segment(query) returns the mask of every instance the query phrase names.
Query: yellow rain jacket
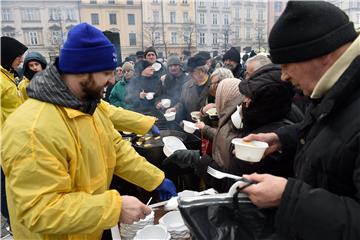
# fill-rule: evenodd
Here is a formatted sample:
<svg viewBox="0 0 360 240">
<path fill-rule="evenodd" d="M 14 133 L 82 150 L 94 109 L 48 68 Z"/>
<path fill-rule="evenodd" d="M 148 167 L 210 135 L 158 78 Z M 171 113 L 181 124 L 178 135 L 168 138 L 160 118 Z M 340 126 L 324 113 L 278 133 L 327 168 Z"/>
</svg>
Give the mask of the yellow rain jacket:
<svg viewBox="0 0 360 240">
<path fill-rule="evenodd" d="M 104 229 L 108 229 L 117 224 L 121 211 L 121 196 L 116 190 L 108 190 L 113 174 L 117 175 L 124 179 L 149 191 L 154 190 L 164 180 L 164 173 L 137 154 L 130 144 L 121 138 L 111 122 L 108 109 L 105 104 L 100 104 L 92 116 L 76 110 L 59 106 L 29 98 L 9 118 L 3 128 L 2 137 L 2 146 L 1 153 L 3 170 L 7 179 L 6 186 L 10 216 L 14 239 L 99 239 Z"/>
<path fill-rule="evenodd" d="M 22 103 L 21 94 L 16 85 L 14 77 L 9 71 L 0 66 L 0 79 L 1 101 L 1 127 L 9 115 L 17 109 Z"/>
<path fill-rule="evenodd" d="M 115 129 L 122 131 L 126 131 L 134 133 L 143 135 L 147 133 L 153 125 L 156 119 L 155 117 L 149 116 L 144 115 L 139 113 L 111 105 L 105 101 L 102 100 L 100 104 L 107 108 L 110 116 L 110 118 L 114 125 Z"/>
<path fill-rule="evenodd" d="M 28 99 L 27 93 L 26 91 L 26 87 L 30 84 L 30 80 L 24 76 L 23 79 L 24 80 L 21 80 L 18 86 L 19 92 L 20 90 L 21 96 L 22 102 L 23 102 Z"/>
</svg>

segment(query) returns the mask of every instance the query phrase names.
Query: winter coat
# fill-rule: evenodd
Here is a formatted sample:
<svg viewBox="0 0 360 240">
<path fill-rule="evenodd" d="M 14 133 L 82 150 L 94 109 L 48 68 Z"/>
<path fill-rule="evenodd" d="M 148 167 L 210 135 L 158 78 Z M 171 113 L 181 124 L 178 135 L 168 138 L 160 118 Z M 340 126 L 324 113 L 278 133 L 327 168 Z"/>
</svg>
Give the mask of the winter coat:
<svg viewBox="0 0 360 240">
<path fill-rule="evenodd" d="M 18 88 L 21 94 L 21 98 L 22 102 L 25 102 L 28 98 L 26 90 L 27 86 L 30 84 L 30 80 L 24 76 L 23 78 L 18 85 Z"/>
<path fill-rule="evenodd" d="M 210 98 L 209 91 L 210 84 L 210 80 L 209 78 L 203 87 L 203 88 L 200 94 L 199 94 L 197 90 L 197 86 L 194 81 L 194 80 L 191 79 L 184 84 L 181 92 L 180 101 L 176 104 L 175 109 L 176 107 L 176 119 L 177 121 L 186 120 L 191 120 L 191 115 L 189 114 L 193 111 L 198 111 L 200 110 L 202 106 L 204 106 L 208 103 L 214 102 L 214 98 L 212 98 L 212 101 L 207 100 Z"/>
<path fill-rule="evenodd" d="M 126 90 L 128 83 L 124 78 L 123 76 L 114 86 L 111 91 L 109 99 L 110 103 L 115 106 L 125 108 L 129 108 L 128 104 L 125 102 Z"/>
<path fill-rule="evenodd" d="M 344 66 L 346 70 L 322 98 L 313 100 L 306 113 L 304 121 L 300 125 L 279 129 L 277 133 L 282 144 L 282 151 L 291 155 L 296 150 L 294 164 L 295 178 L 289 179 L 282 197 L 276 219 L 276 225 L 279 233 L 289 239 L 302 239 L 307 240 L 324 239 L 331 240 L 335 239 L 350 240 L 360 239 L 360 113 L 360 57 L 358 53 L 349 66 Z"/>
<path fill-rule="evenodd" d="M 170 99 L 171 101 L 171 107 L 175 105 L 179 102 L 182 88 L 183 86 L 190 78 L 184 71 L 180 76 L 176 77 L 173 76 L 169 74 L 169 73 L 163 76 L 163 80 L 159 86 L 158 91 L 156 94 L 156 98 L 155 102 L 158 102 L 162 100 L 160 99 Z"/>
<path fill-rule="evenodd" d="M 14 75 L 7 70 L 1 66 L 0 69 L 1 73 L 0 74 L 0 79 L 1 101 L 1 124 L 0 126 L 2 126 L 9 115 L 17 109 L 22 103 L 21 93 L 17 87 L 15 81 Z"/>
<path fill-rule="evenodd" d="M 2 139 L 8 139 L 2 142 L 1 156 L 3 169 L 7 179 L 6 184 L 12 229 L 15 239 L 100 239 L 104 228 L 108 229 L 117 224 L 121 213 L 122 198 L 116 190 L 108 190 L 113 173 L 128 181 L 149 191 L 153 190 L 164 180 L 164 173 L 135 152 L 130 143 L 122 139 L 120 134 L 115 130 L 110 118 L 109 108 L 100 103 L 96 109 L 73 106 L 85 111 L 52 103 L 66 100 L 70 104 L 78 103 L 72 99 L 71 93 L 62 91 L 63 95 L 59 96 L 64 85 L 54 67 L 50 67 L 36 76 L 31 82 L 28 91 L 30 98 L 13 113 L 3 128 Z M 33 96 L 47 98 L 47 102 L 32 98 Z"/>
</svg>

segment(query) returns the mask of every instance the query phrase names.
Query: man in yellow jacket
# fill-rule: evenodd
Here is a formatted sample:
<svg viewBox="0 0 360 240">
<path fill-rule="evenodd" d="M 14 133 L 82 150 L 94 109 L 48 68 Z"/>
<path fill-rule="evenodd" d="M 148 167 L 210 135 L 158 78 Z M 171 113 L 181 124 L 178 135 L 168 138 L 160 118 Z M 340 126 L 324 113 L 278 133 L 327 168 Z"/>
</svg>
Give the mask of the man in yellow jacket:
<svg viewBox="0 0 360 240">
<path fill-rule="evenodd" d="M 1 156 L 3 169 L 7 179 L 6 184 L 12 229 L 15 239 L 99 239 L 104 229 L 108 229 L 120 222 L 131 223 L 145 217 L 152 210 L 133 196 L 122 196 L 115 190 L 108 190 L 113 174 L 122 178 L 149 191 L 157 189 L 162 197 L 168 198 L 177 193 L 172 182 L 164 177 L 164 173 L 135 152 L 129 143 L 121 138 L 110 119 L 111 109 L 107 106 L 99 103 L 105 87 L 114 81 L 114 71 L 117 61 L 114 47 L 101 31 L 85 23 L 72 27 L 57 62 L 35 76 L 31 81 L 27 91 L 29 99 L 13 113 L 3 127 L 2 139 L 6 139 L 2 144 Z"/>
</svg>

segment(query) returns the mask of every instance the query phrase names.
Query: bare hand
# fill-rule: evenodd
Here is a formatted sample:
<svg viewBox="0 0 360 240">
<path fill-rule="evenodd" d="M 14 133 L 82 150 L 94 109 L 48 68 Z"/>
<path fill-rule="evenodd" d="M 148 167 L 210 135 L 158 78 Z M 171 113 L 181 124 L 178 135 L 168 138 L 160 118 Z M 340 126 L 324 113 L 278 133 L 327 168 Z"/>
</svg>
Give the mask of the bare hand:
<svg viewBox="0 0 360 240">
<path fill-rule="evenodd" d="M 250 175 L 243 175 L 243 177 L 258 183 L 251 185 L 243 190 L 241 191 L 248 195 L 250 199 L 257 207 L 262 208 L 267 208 L 279 206 L 285 187 L 287 183 L 287 179 L 267 174 L 259 174 L 255 173 Z"/>
<path fill-rule="evenodd" d="M 274 133 L 261 133 L 257 134 L 251 134 L 243 138 L 244 141 L 252 141 L 254 140 L 266 142 L 269 144 L 269 148 L 267 148 L 264 154 L 264 156 L 266 156 L 272 153 L 281 149 L 281 144 L 278 136 Z"/>
<path fill-rule="evenodd" d="M 214 108 L 216 107 L 215 103 L 210 103 L 208 104 L 202 108 L 202 112 L 205 113 L 209 110 L 209 109 Z"/>
<path fill-rule="evenodd" d="M 199 128 L 201 130 L 205 127 L 205 123 L 200 121 L 200 122 L 195 123 L 195 126 Z"/>
<path fill-rule="evenodd" d="M 123 195 L 125 196 L 122 196 L 122 204 L 120 217 L 120 221 L 121 223 L 130 224 L 144 218 L 152 212 L 151 208 L 147 206 L 137 199 L 136 197 Z"/>
<path fill-rule="evenodd" d="M 142 90 L 139 95 L 140 99 L 144 99 L 146 96 L 146 94 L 144 90 Z"/>
</svg>

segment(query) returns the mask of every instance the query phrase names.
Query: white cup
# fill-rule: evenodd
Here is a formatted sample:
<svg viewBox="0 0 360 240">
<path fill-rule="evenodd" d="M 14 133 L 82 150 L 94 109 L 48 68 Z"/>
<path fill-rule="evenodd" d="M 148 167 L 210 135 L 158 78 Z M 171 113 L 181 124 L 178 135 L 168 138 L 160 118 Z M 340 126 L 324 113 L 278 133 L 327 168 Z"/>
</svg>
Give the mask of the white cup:
<svg viewBox="0 0 360 240">
<path fill-rule="evenodd" d="M 171 100 L 169 99 L 161 99 L 161 105 L 165 108 L 169 108 L 171 104 Z"/>
<path fill-rule="evenodd" d="M 146 93 L 146 99 L 148 100 L 152 100 L 154 97 L 155 93 L 153 92 L 150 92 Z"/>
<path fill-rule="evenodd" d="M 239 159 L 244 161 L 253 162 L 259 162 L 262 158 L 266 149 L 267 147 L 268 149 L 268 143 L 259 141 L 255 141 L 247 142 L 244 141 L 240 138 L 234 138 L 232 141 L 235 147 L 235 156 Z"/>
</svg>

